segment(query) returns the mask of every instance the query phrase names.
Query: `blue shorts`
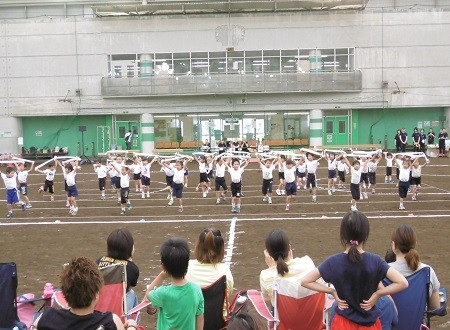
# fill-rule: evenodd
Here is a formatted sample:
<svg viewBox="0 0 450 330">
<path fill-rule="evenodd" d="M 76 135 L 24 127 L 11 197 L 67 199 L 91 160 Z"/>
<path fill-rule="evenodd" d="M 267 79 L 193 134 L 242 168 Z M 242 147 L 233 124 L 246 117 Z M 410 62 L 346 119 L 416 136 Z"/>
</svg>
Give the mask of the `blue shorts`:
<svg viewBox="0 0 450 330">
<path fill-rule="evenodd" d="M 27 183 L 21 183 L 19 184 L 20 192 L 21 194 L 25 196 L 27 196 L 28 191 L 28 187 Z"/>
<path fill-rule="evenodd" d="M 141 183 L 144 187 L 145 186 L 149 187 L 150 185 L 150 177 L 142 176 L 141 177 Z"/>
<path fill-rule="evenodd" d="M 18 192 L 16 188 L 12 188 L 14 189 L 8 189 L 7 192 L 7 201 L 6 199 L 7 204 L 15 204 L 19 203 L 19 197 Z"/>
<path fill-rule="evenodd" d="M 328 179 L 333 179 L 337 178 L 337 174 L 336 170 L 328 170 Z"/>
<path fill-rule="evenodd" d="M 72 185 L 74 186 L 67 186 L 67 197 L 78 197 L 78 193 L 76 185 Z"/>
<path fill-rule="evenodd" d="M 167 176 L 166 174 L 166 184 L 168 187 L 172 187 L 173 185 L 173 175 L 171 176 Z"/>
<path fill-rule="evenodd" d="M 183 188 L 184 187 L 183 183 L 173 183 L 172 186 L 172 195 L 174 198 L 178 198 L 180 199 L 182 198 Z"/>
<path fill-rule="evenodd" d="M 295 182 L 289 182 L 288 184 L 287 182 L 285 186 L 286 196 L 295 195 L 296 195 L 297 190 L 297 186 Z"/>
<path fill-rule="evenodd" d="M 296 171 L 296 176 L 300 178 L 302 178 L 306 177 L 306 172 L 302 172 L 298 171 L 298 168 Z"/>
<path fill-rule="evenodd" d="M 121 185 L 120 187 L 120 177 L 116 176 L 112 177 L 111 178 L 111 184 L 114 189 L 120 189 Z"/>
</svg>

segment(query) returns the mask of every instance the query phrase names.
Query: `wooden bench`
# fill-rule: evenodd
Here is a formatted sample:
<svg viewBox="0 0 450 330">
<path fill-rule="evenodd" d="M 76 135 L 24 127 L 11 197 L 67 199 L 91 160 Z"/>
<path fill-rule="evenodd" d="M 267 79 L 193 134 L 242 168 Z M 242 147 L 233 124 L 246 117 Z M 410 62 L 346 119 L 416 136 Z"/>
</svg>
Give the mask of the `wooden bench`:
<svg viewBox="0 0 450 330">
<path fill-rule="evenodd" d="M 356 144 L 352 145 L 339 145 L 319 146 L 311 146 L 308 148 L 315 150 L 333 149 L 344 150 L 351 150 L 349 149 L 356 150 L 375 150 L 382 149 L 381 144 Z"/>
</svg>

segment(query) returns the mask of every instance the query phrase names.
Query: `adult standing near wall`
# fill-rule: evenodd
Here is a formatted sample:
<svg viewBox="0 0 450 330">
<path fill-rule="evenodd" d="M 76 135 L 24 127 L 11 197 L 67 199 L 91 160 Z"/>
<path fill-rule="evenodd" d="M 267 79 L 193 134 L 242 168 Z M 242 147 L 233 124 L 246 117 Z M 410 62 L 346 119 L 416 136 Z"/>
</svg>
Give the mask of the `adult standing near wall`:
<svg viewBox="0 0 450 330">
<path fill-rule="evenodd" d="M 425 133 L 425 130 L 422 128 L 420 131 L 420 151 L 425 153 L 426 151 L 426 145 L 427 137 Z"/>
<path fill-rule="evenodd" d="M 405 152 L 406 150 L 407 140 L 408 136 L 406 132 L 405 128 L 402 128 L 399 136 L 400 142 L 400 148 L 401 152 Z"/>
<path fill-rule="evenodd" d="M 401 131 L 402 130 L 398 129 L 394 138 L 395 142 L 396 152 L 399 152 L 401 149 L 400 137 Z"/>
<path fill-rule="evenodd" d="M 420 141 L 421 139 L 420 134 L 417 127 L 415 127 L 412 135 L 413 145 L 413 151 L 415 152 L 419 152 L 420 150 Z"/>
<path fill-rule="evenodd" d="M 126 145 L 126 150 L 131 150 L 132 138 L 133 135 L 131 130 L 130 130 L 125 134 L 124 138 Z"/>
<path fill-rule="evenodd" d="M 428 133 L 427 135 L 428 141 L 428 145 L 434 145 L 435 143 L 435 137 L 436 137 L 435 133 L 432 128 L 430 128 Z"/>
<path fill-rule="evenodd" d="M 441 128 L 438 136 L 439 142 L 439 152 L 438 156 L 441 157 L 446 157 L 446 141 L 448 138 L 448 133 L 447 133 L 445 128 Z"/>
</svg>

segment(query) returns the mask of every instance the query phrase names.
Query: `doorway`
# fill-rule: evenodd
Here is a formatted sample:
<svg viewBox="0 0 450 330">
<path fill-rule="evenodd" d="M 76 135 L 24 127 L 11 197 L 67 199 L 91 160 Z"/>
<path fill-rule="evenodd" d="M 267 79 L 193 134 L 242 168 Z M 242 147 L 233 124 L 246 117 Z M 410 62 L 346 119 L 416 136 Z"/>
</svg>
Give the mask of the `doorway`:
<svg viewBox="0 0 450 330">
<path fill-rule="evenodd" d="M 126 150 L 126 145 L 124 137 L 126 133 L 130 130 L 132 131 L 131 148 L 133 150 L 140 150 L 141 146 L 140 133 L 140 123 L 133 121 L 116 121 L 115 133 L 116 139 L 117 149 Z"/>
<path fill-rule="evenodd" d="M 349 117 L 347 116 L 328 116 L 323 119 L 324 134 L 323 139 L 323 144 L 328 146 L 339 145 L 349 145 L 349 127 L 348 129 Z"/>
<path fill-rule="evenodd" d="M 97 140 L 96 145 L 97 147 L 96 154 L 103 153 L 105 153 L 110 150 L 111 146 L 111 128 L 108 126 L 97 126 Z"/>
</svg>

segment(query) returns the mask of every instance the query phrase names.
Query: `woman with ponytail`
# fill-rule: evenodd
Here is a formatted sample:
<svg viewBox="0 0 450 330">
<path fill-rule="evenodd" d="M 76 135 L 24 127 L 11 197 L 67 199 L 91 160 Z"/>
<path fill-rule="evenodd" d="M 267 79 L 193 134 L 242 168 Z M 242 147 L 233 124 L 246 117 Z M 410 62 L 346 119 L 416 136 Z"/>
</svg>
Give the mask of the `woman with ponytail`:
<svg viewBox="0 0 450 330">
<path fill-rule="evenodd" d="M 391 239 L 392 239 L 391 247 L 396 257 L 396 261 L 388 264 L 397 270 L 406 277 L 425 267 L 430 267 L 430 286 L 429 288 L 430 292 L 429 309 L 432 310 L 440 307 L 440 299 L 439 295 L 440 283 L 433 268 L 426 264 L 420 262 L 419 254 L 416 248 L 417 238 L 413 228 L 407 225 L 400 225 L 393 231 Z"/>
<path fill-rule="evenodd" d="M 224 240 L 219 229 L 209 228 L 203 230 L 200 234 L 196 244 L 194 253 L 196 259 L 190 260 L 186 277 L 188 281 L 198 284 L 202 288 L 204 288 L 215 282 L 224 275 L 226 276 L 228 297 L 232 296 L 234 281 L 229 265 L 225 264 L 223 261 L 225 253 Z"/>
<path fill-rule="evenodd" d="M 339 253 L 331 256 L 318 267 L 305 276 L 301 281 L 301 285 L 309 289 L 330 294 L 335 298 L 336 304 L 334 310 L 336 314 L 331 323 L 331 330 L 354 330 L 358 329 L 373 330 L 381 330 L 380 311 L 375 305 L 380 298 L 403 290 L 408 287 L 408 282 L 398 271 L 388 265 L 380 256 L 364 251 L 363 247 L 369 236 L 369 222 L 366 216 L 358 211 L 351 211 L 344 216 L 341 222 L 340 233 L 341 242 L 345 249 L 343 253 Z M 393 283 L 385 287 L 379 285 L 381 280 L 386 277 Z M 321 276 L 325 282 L 334 285 L 329 286 L 316 282 Z"/>
<path fill-rule="evenodd" d="M 260 281 L 261 291 L 265 300 L 273 305 L 273 285 L 275 280 L 278 276 L 298 281 L 304 274 L 315 268 L 314 262 L 312 260 L 308 255 L 300 258 L 293 258 L 291 246 L 288 238 L 285 232 L 280 229 L 273 229 L 268 235 L 265 242 L 264 258 L 268 268 L 261 271 L 260 276 Z"/>
</svg>

